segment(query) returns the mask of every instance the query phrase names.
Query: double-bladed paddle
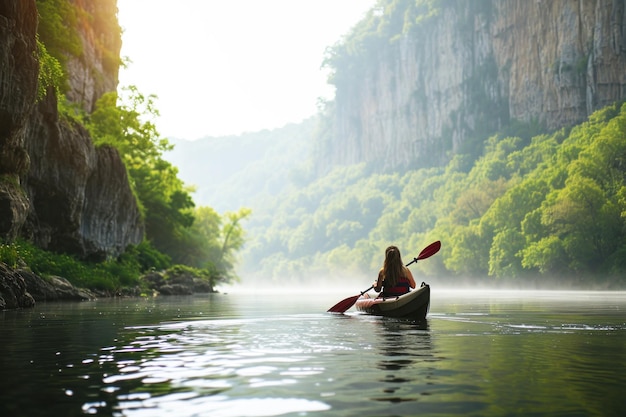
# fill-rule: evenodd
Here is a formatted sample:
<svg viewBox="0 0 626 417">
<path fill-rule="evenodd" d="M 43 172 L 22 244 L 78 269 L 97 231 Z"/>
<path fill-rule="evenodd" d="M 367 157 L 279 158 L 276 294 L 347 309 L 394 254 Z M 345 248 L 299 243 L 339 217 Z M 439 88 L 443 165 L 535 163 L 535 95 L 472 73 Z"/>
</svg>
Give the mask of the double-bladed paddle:
<svg viewBox="0 0 626 417">
<path fill-rule="evenodd" d="M 343 313 L 353 306 L 360 297 L 367 292 L 374 288 L 374 286 L 370 286 L 367 290 L 361 292 L 357 295 L 349 297 L 341 301 L 329 309 L 328 312 L 339 313 Z M 417 262 L 419 260 L 425 259 L 437 253 L 440 250 L 441 244 L 440 240 L 432 243 L 422 250 L 419 255 L 406 265 L 407 267 L 412 264 Z"/>
</svg>

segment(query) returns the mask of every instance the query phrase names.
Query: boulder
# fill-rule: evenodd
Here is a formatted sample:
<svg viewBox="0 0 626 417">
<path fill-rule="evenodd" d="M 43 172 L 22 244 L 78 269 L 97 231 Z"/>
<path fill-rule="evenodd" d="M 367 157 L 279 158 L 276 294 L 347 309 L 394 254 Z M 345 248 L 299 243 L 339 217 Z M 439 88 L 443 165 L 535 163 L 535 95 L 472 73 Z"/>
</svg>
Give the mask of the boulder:
<svg viewBox="0 0 626 417">
<path fill-rule="evenodd" d="M 0 262 L 0 310 L 22 308 L 29 308 L 35 306 L 35 301 L 31 294 L 28 292 L 26 284 L 22 276 L 17 272 L 9 267 L 5 264 Z"/>
</svg>

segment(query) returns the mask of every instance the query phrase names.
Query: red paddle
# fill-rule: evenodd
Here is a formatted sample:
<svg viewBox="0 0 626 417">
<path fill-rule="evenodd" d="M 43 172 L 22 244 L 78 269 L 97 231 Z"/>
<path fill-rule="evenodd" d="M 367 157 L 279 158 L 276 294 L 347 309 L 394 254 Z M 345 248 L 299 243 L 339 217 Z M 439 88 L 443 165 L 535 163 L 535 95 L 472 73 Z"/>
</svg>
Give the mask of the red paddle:
<svg viewBox="0 0 626 417">
<path fill-rule="evenodd" d="M 329 309 L 328 312 L 339 313 L 343 313 L 353 306 L 356 302 L 358 298 L 375 287 L 373 285 L 366 290 L 355 296 L 352 296 L 341 301 Z M 419 260 L 425 259 L 437 253 L 440 250 L 441 244 L 440 240 L 432 243 L 422 250 L 419 255 L 406 265 L 407 267 L 412 264 L 417 262 Z"/>
</svg>

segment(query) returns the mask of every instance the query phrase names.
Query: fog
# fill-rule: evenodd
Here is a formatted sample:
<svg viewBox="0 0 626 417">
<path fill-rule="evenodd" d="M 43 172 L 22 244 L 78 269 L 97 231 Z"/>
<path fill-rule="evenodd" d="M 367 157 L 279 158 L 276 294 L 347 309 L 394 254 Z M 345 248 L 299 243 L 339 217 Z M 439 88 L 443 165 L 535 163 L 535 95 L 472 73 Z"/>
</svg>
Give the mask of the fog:
<svg viewBox="0 0 626 417">
<path fill-rule="evenodd" d="M 423 282 L 429 285 L 434 293 L 453 295 L 466 294 L 466 295 L 496 293 L 500 296 L 514 296 L 519 293 L 532 294 L 543 294 L 547 297 L 568 294 L 578 294 L 582 297 L 591 292 L 598 293 L 614 294 L 618 297 L 626 295 L 626 291 L 618 288 L 612 288 L 607 284 L 596 284 L 592 285 L 583 283 L 574 284 L 557 279 L 551 280 L 539 276 L 533 279 L 517 280 L 499 280 L 488 277 L 482 279 L 463 277 L 451 277 L 433 276 L 429 277 L 413 274 L 418 289 Z M 357 294 L 368 289 L 374 283 L 377 273 L 358 275 L 351 274 L 307 276 L 306 270 L 301 272 L 300 277 L 304 277 L 301 282 L 292 282 L 288 277 L 283 281 L 260 276 L 248 277 L 240 277 L 240 282 L 217 287 L 220 292 L 235 293 L 249 293 L 267 295 L 307 294 L 311 295 L 330 294 L 342 294 L 346 297 Z M 372 289 L 369 294 L 376 294 Z"/>
</svg>

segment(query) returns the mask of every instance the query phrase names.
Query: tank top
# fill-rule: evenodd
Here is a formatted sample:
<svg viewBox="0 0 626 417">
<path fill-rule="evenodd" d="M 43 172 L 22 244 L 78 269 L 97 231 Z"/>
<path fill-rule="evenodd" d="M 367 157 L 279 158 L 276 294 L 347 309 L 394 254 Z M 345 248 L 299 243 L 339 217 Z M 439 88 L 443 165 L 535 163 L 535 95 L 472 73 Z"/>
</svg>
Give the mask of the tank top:
<svg viewBox="0 0 626 417">
<path fill-rule="evenodd" d="M 394 297 L 402 295 L 408 293 L 410 290 L 410 284 L 409 280 L 405 277 L 401 277 L 396 284 L 396 285 L 390 288 L 387 287 L 383 281 L 383 289 L 379 296 L 380 297 Z"/>
</svg>

